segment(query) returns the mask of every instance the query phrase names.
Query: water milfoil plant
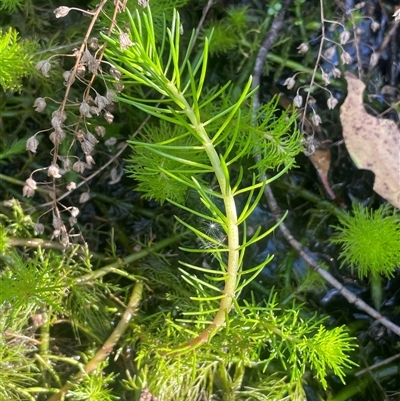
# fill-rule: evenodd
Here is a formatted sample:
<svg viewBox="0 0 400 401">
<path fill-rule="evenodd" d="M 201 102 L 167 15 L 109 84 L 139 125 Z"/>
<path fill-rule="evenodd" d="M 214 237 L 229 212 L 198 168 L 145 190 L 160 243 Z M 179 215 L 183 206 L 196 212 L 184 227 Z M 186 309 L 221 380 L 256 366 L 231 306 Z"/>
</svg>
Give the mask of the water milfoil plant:
<svg viewBox="0 0 400 401">
<path fill-rule="evenodd" d="M 253 114 L 248 103 L 252 95 L 250 77 L 244 86 L 238 100 L 232 99 L 229 82 L 221 87 L 207 86 L 208 40 L 204 40 L 203 49 L 191 59 L 194 35 L 183 45 L 182 28 L 179 14 L 175 11 L 171 28 L 164 28 L 162 37 L 156 37 L 149 7 L 131 14 L 127 10 L 129 23 L 115 36 L 105 37 L 107 44 L 106 56 L 113 68 L 119 70 L 125 89 L 117 99 L 153 117 L 141 135 L 129 141 L 133 151 L 128 163 L 128 172 L 138 181 L 138 188 L 145 197 L 163 202 L 167 201 L 182 210 L 189 218 L 177 217 L 178 222 L 200 239 L 198 248 L 181 247 L 184 251 L 212 256 L 212 266 L 181 261 L 180 275 L 189 286 L 190 299 L 185 299 L 175 287 L 167 297 L 172 304 L 180 307 L 179 319 L 173 314 L 161 317 L 157 314 L 144 326 L 138 325 L 136 335 L 141 338 L 137 359 L 139 374 L 126 382 L 128 388 L 149 388 L 162 399 L 196 398 L 206 389 L 211 393 L 217 371 L 225 391 L 224 399 L 231 399 L 240 390 L 246 367 L 259 363 L 267 370 L 270 362 L 277 357 L 281 359 L 283 371 L 288 369 L 289 383 L 279 387 L 281 393 L 302 394 L 301 378 L 308 363 L 316 370 L 323 386 L 328 386 L 325 377 L 330 367 L 343 380 L 343 366 L 352 366 L 346 352 L 351 350 L 350 339 L 342 327 L 327 332 L 321 321 L 301 320 L 299 305 L 288 311 L 279 311 L 274 294 L 266 303 L 239 301 L 242 290 L 257 277 L 270 260 L 271 255 L 253 267 L 244 262 L 245 252 L 254 244 L 268 236 L 275 227 L 248 229 L 247 220 L 259 204 L 266 184 L 284 173 L 294 165 L 294 157 L 301 149 L 299 132 L 295 128 L 296 115 L 278 111 L 276 98 Z M 228 366 L 232 362 L 237 365 L 234 387 Z M 260 177 L 267 172 L 275 171 L 274 177 L 260 182 Z M 257 153 L 262 155 L 261 161 L 254 163 L 253 158 Z M 270 353 L 265 346 L 266 340 L 273 344 Z M 264 388 L 255 399 L 263 399 Z M 192 221 L 202 221 L 201 227 L 194 225 Z M 187 372 L 191 372 L 191 379 L 187 382 L 182 377 L 189 377 Z M 201 229 L 206 225 L 215 229 Z M 311 336 L 304 343 L 304 336 Z M 184 359 L 176 358 L 184 353 Z"/>
</svg>

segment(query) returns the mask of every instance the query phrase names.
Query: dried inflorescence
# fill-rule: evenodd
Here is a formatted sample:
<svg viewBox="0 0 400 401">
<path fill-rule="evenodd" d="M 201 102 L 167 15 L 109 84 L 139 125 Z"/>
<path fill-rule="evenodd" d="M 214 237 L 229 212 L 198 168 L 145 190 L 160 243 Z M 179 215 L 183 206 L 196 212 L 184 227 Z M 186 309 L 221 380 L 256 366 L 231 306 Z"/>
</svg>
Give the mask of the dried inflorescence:
<svg viewBox="0 0 400 401">
<path fill-rule="evenodd" d="M 70 215 L 68 219 L 70 226 L 75 226 L 80 209 L 76 206 L 66 207 L 60 212 L 57 198 L 60 194 L 60 188 L 65 187 L 65 191 L 72 191 L 79 187 L 76 182 L 70 182 L 63 183 L 63 177 L 66 172 L 73 171 L 81 175 L 96 165 L 96 146 L 100 143 L 99 138 L 105 137 L 106 129 L 101 123 L 92 123 L 96 120 L 103 119 L 109 124 L 113 124 L 114 116 L 110 108 L 116 101 L 116 92 L 123 90 L 123 85 L 117 82 L 111 89 L 103 78 L 100 84 L 102 90 L 95 90 L 96 78 L 104 74 L 102 59 L 104 51 L 104 47 L 97 38 L 89 36 L 106 2 L 104 0 L 91 12 L 72 7 L 61 6 L 54 10 L 55 18 L 62 18 L 66 16 L 73 10 L 92 16 L 93 20 L 80 47 L 73 49 L 71 56 L 75 58 L 75 64 L 71 69 L 63 72 L 62 77 L 65 87 L 63 99 L 56 100 L 40 97 L 35 100 L 33 106 L 37 112 L 42 113 L 48 108 L 48 101 L 57 102 L 57 108 L 52 114 L 49 124 L 51 128 L 40 131 L 48 134 L 48 138 L 54 146 L 51 153 L 52 161 L 49 166 L 35 171 L 26 181 L 22 194 L 27 197 L 33 197 L 38 185 L 33 176 L 44 170 L 48 173 L 46 178 L 41 185 L 47 185 L 47 192 L 51 197 L 53 216 L 53 237 L 58 239 L 65 245 L 69 245 L 68 233 L 62 218 L 62 213 L 69 211 Z M 46 79 L 55 74 L 55 69 L 51 71 L 52 65 L 51 59 L 58 56 L 54 55 L 37 63 L 36 67 Z M 26 143 L 26 149 L 35 154 L 40 146 L 38 133 L 28 139 Z M 78 84 L 85 87 L 80 101 L 71 98 L 71 86 Z M 116 82 L 121 78 L 121 72 L 107 63 L 107 72 Z M 125 32 L 120 34 L 121 46 L 127 47 L 135 45 L 130 41 L 129 33 Z M 89 191 L 80 195 L 79 203 L 84 203 L 90 199 Z M 44 233 L 44 226 L 37 221 L 35 230 L 39 234 Z M 69 143 L 62 148 L 68 150 L 62 155 L 60 145 L 65 142 Z M 112 175 L 114 181 L 118 181 L 118 175 L 115 171 Z M 50 192 L 48 180 L 53 184 Z M 118 12 L 124 11 L 120 8 Z"/>
</svg>

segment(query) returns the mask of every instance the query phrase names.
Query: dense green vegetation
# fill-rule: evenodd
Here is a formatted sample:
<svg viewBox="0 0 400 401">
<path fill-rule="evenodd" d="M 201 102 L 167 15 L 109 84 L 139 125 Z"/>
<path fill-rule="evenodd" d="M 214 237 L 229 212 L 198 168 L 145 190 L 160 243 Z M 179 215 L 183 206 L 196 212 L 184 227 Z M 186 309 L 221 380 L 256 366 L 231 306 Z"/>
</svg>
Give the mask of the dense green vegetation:
<svg viewBox="0 0 400 401">
<path fill-rule="evenodd" d="M 361 177 L 346 154 L 342 160 L 343 170 L 332 168 L 330 180 L 344 184 L 331 189 L 324 177 L 329 171 L 312 157 L 319 152 L 340 157 L 331 144 L 341 137 L 322 131 L 320 126 L 337 124 L 337 104 L 345 95 L 345 86 L 340 77 L 345 68 L 362 64 L 355 29 L 373 30 L 374 14 L 360 5 L 346 13 L 336 5 L 319 2 L 304 13 L 305 1 L 233 4 L 183 0 L 113 2 L 105 0 L 82 9 L 74 5 L 0 1 L 0 60 L 0 179 L 2 202 L 0 209 L 0 400 L 252 400 L 358 399 L 366 388 L 377 392 L 374 380 L 355 376 L 356 371 L 398 353 L 398 327 L 393 323 L 398 309 L 399 219 L 398 210 L 371 194 L 371 176 Z M 377 366 L 375 379 L 387 381 L 378 388 L 388 394 L 398 386 L 396 365 L 390 359 L 384 367 Z M 358 279 L 358 289 L 345 284 Z M 353 303 L 343 304 L 340 293 Z M 379 335 L 371 332 L 379 324 Z"/>
</svg>

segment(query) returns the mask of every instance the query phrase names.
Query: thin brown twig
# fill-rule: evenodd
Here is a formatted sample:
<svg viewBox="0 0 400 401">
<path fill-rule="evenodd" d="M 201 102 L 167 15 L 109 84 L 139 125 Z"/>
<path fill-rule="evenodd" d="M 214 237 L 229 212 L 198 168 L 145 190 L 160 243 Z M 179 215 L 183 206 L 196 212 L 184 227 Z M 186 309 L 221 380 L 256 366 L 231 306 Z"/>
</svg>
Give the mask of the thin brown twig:
<svg viewBox="0 0 400 401">
<path fill-rule="evenodd" d="M 346 288 L 317 262 L 304 250 L 300 242 L 296 240 L 284 222 L 281 222 L 278 226 L 283 235 L 292 247 L 298 252 L 301 257 L 308 265 L 322 276 L 326 281 L 340 292 L 343 297 L 347 299 L 349 303 L 355 305 L 388 329 L 400 336 L 400 327 L 393 323 Z M 254 88 L 260 81 L 260 76 L 262 69 L 262 64 L 265 61 L 267 53 L 272 46 L 269 47 L 264 45 L 270 43 L 269 37 L 272 33 L 277 38 L 277 29 L 281 30 L 284 24 L 272 24 L 271 29 L 275 28 L 275 32 L 268 32 L 265 40 L 263 45 L 260 49 L 257 57 L 253 74 L 254 75 L 253 82 Z M 276 221 L 280 220 L 283 214 L 277 203 L 273 193 L 269 185 L 266 185 L 264 192 L 268 205 L 273 214 Z M 254 115 L 260 106 L 260 94 L 258 89 L 254 96 L 252 106 Z M 260 176 L 260 181 L 266 181 L 268 177 L 264 174 Z M 256 162 L 260 162 L 260 155 L 255 155 Z"/>
<path fill-rule="evenodd" d="M 123 334 L 132 318 L 135 316 L 142 298 L 143 288 L 143 282 L 136 282 L 127 306 L 118 324 L 114 330 L 103 345 L 89 362 L 85 365 L 84 369 L 75 375 L 74 382 L 78 381 L 86 375 L 88 375 L 97 369 L 100 364 L 108 357 Z M 47 401 L 57 401 L 64 397 L 69 390 L 73 388 L 73 383 L 67 383 L 62 387 L 58 393 L 52 395 Z"/>
</svg>

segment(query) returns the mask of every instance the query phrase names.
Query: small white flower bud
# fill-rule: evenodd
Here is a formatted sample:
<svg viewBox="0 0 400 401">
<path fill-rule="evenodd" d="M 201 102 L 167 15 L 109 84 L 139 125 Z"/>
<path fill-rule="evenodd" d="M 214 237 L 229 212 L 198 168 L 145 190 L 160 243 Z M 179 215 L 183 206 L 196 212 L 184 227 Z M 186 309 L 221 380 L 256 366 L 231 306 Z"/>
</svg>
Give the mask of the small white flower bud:
<svg viewBox="0 0 400 401">
<path fill-rule="evenodd" d="M 393 15 L 393 17 L 395 18 L 395 22 L 396 21 L 400 20 L 400 8 L 398 8 Z"/>
<path fill-rule="evenodd" d="M 113 102 L 117 102 L 116 96 L 116 92 L 114 91 L 115 90 L 107 89 L 106 93 L 106 97 L 109 103 L 109 104 L 113 104 Z"/>
<path fill-rule="evenodd" d="M 338 100 L 334 97 L 331 95 L 329 99 L 328 98 L 327 103 L 328 109 L 334 109 L 337 104 L 338 104 Z"/>
<path fill-rule="evenodd" d="M 305 54 L 309 49 L 309 47 L 307 43 L 304 42 L 300 44 L 297 48 L 299 54 Z"/>
<path fill-rule="evenodd" d="M 332 75 L 336 78 L 340 78 L 341 76 L 341 71 L 337 68 L 336 67 L 332 69 Z"/>
<path fill-rule="evenodd" d="M 106 105 L 110 104 L 110 102 L 107 97 L 97 94 L 94 101 L 97 106 L 98 106 L 99 110 L 100 110 L 104 109 Z"/>
<path fill-rule="evenodd" d="M 28 178 L 26 181 L 26 185 L 23 188 L 23 196 L 29 198 L 33 197 L 36 189 L 37 188 L 36 181 L 35 182 L 32 178 Z"/>
<path fill-rule="evenodd" d="M 70 158 L 66 157 L 65 158 L 64 157 L 62 161 L 63 163 L 63 167 L 65 171 L 70 171 L 72 168 L 72 160 L 71 162 Z"/>
<path fill-rule="evenodd" d="M 373 52 L 371 55 L 369 64 L 370 68 L 372 68 L 376 66 L 377 65 L 380 58 L 380 56 L 377 52 Z"/>
<path fill-rule="evenodd" d="M 59 7 L 53 11 L 55 15 L 56 18 L 61 18 L 67 16 L 71 9 L 69 7 L 63 6 L 61 6 Z"/>
<path fill-rule="evenodd" d="M 66 136 L 66 132 L 61 129 L 56 129 L 55 131 L 50 134 L 49 138 L 53 143 L 56 146 L 62 143 Z"/>
<path fill-rule="evenodd" d="M 85 155 L 86 162 L 88 170 L 89 169 L 91 169 L 94 164 L 96 164 L 92 156 L 90 155 Z"/>
<path fill-rule="evenodd" d="M 149 0 L 138 0 L 138 5 L 143 7 L 143 8 L 147 7 L 147 6 L 149 2 Z"/>
<path fill-rule="evenodd" d="M 48 73 L 51 68 L 51 64 L 50 64 L 49 60 L 41 60 L 43 61 L 39 61 L 36 65 L 35 68 L 41 72 L 44 77 L 49 77 Z"/>
<path fill-rule="evenodd" d="M 122 73 L 114 67 L 111 67 L 109 71 L 110 75 L 117 80 L 121 79 Z"/>
<path fill-rule="evenodd" d="M 45 109 L 46 105 L 46 102 L 44 98 L 40 97 L 37 97 L 35 101 L 33 106 L 37 112 L 41 112 Z"/>
<path fill-rule="evenodd" d="M 324 85 L 326 86 L 330 84 L 330 80 L 328 74 L 324 71 L 322 71 L 322 80 L 324 81 Z"/>
<path fill-rule="evenodd" d="M 288 77 L 285 81 L 283 85 L 287 87 L 288 90 L 289 88 L 289 90 L 293 88 L 295 84 L 295 79 L 292 77 Z"/>
<path fill-rule="evenodd" d="M 32 153 L 36 153 L 38 145 L 39 145 L 39 141 L 37 140 L 35 136 L 29 137 L 26 143 L 26 150 L 28 150 L 32 152 Z"/>
<path fill-rule="evenodd" d="M 336 46 L 331 46 L 324 50 L 324 51 L 323 55 L 325 59 L 330 60 L 335 57 L 336 51 Z"/>
<path fill-rule="evenodd" d="M 48 169 L 48 176 L 51 177 L 55 178 L 59 178 L 61 177 L 60 172 L 59 166 L 56 164 L 52 164 Z"/>
<path fill-rule="evenodd" d="M 36 181 L 31 178 L 28 178 L 25 182 L 27 183 L 25 184 L 34 190 L 38 189 L 37 188 L 37 186 Z"/>
<path fill-rule="evenodd" d="M 375 32 L 380 28 L 380 23 L 376 22 L 378 21 L 373 20 L 371 24 L 371 29 L 374 33 Z"/>
<path fill-rule="evenodd" d="M 79 77 L 83 77 L 84 76 L 86 72 L 86 67 L 82 64 L 78 66 L 76 72 L 77 70 L 77 74 Z"/>
<path fill-rule="evenodd" d="M 71 209 L 69 210 L 71 214 L 71 216 L 76 217 L 78 216 L 80 212 L 78 208 L 76 207 L 71 207 Z"/>
<path fill-rule="evenodd" d="M 75 225 L 76 223 L 77 225 L 77 221 L 76 217 L 70 216 L 68 220 L 69 220 L 69 223 L 71 227 Z"/>
<path fill-rule="evenodd" d="M 90 118 L 93 116 L 90 113 L 90 107 L 88 103 L 84 101 L 83 101 L 80 106 L 79 109 L 81 115 L 86 117 Z"/>
<path fill-rule="evenodd" d="M 80 202 L 81 204 L 86 202 L 90 200 L 90 194 L 87 192 L 83 192 L 80 196 L 79 200 L 79 204 Z"/>
<path fill-rule="evenodd" d="M 295 107 L 300 108 L 302 106 L 303 100 L 302 96 L 300 95 L 296 95 L 293 100 L 293 103 Z"/>
<path fill-rule="evenodd" d="M 87 140 L 93 145 L 95 145 L 100 142 L 96 139 L 96 138 L 91 132 L 87 131 L 86 136 Z"/>
<path fill-rule="evenodd" d="M 96 50 L 99 48 L 99 42 L 98 38 L 94 37 L 93 37 L 89 39 L 89 47 L 93 50 L 95 51 Z"/>
<path fill-rule="evenodd" d="M 34 226 L 34 230 L 36 234 L 36 235 L 40 235 L 43 234 L 45 228 L 43 224 L 38 222 L 37 223 L 36 222 Z"/>
<path fill-rule="evenodd" d="M 340 44 L 343 45 L 347 43 L 349 41 L 350 37 L 350 32 L 346 30 L 344 30 L 340 33 L 339 38 Z"/>
<path fill-rule="evenodd" d="M 349 64 L 352 60 L 350 55 L 345 50 L 340 57 L 341 60 L 343 64 Z"/>
<path fill-rule="evenodd" d="M 73 170 L 74 171 L 78 173 L 83 173 L 86 167 L 86 163 L 85 163 L 81 161 L 78 161 L 74 163 L 72 168 Z"/>
<path fill-rule="evenodd" d="M 53 218 L 52 225 L 55 230 L 61 230 L 63 228 L 64 224 L 61 218 L 60 218 L 54 214 L 53 213 Z"/>
<path fill-rule="evenodd" d="M 319 126 L 322 122 L 322 121 L 319 115 L 315 113 L 314 113 L 312 117 L 312 122 L 314 125 L 315 126 Z"/>
<path fill-rule="evenodd" d="M 69 191 L 75 190 L 76 188 L 76 184 L 75 182 L 71 182 L 67 184 L 66 189 Z"/>
<path fill-rule="evenodd" d="M 96 126 L 95 129 L 96 134 L 101 137 L 105 137 L 104 136 L 106 132 L 106 131 L 105 127 L 101 126 Z"/>
<path fill-rule="evenodd" d="M 81 143 L 81 146 L 82 150 L 85 154 L 86 155 L 90 155 L 93 151 L 94 147 L 93 144 L 88 141 L 89 140 L 84 139 Z"/>
<path fill-rule="evenodd" d="M 69 82 L 69 80 L 71 76 L 71 71 L 67 70 L 66 72 L 65 70 L 63 74 L 62 74 L 64 81 L 64 85 L 66 86 Z M 69 83 L 72 84 L 74 81 L 73 79 L 73 81 Z"/>
<path fill-rule="evenodd" d="M 113 114 L 108 111 L 105 111 L 104 116 L 105 119 L 107 123 L 111 124 L 113 122 L 114 118 Z"/>
<path fill-rule="evenodd" d="M 124 85 L 120 83 L 116 82 L 114 82 L 113 85 L 116 91 L 118 92 L 122 92 L 124 88 Z"/>
</svg>

